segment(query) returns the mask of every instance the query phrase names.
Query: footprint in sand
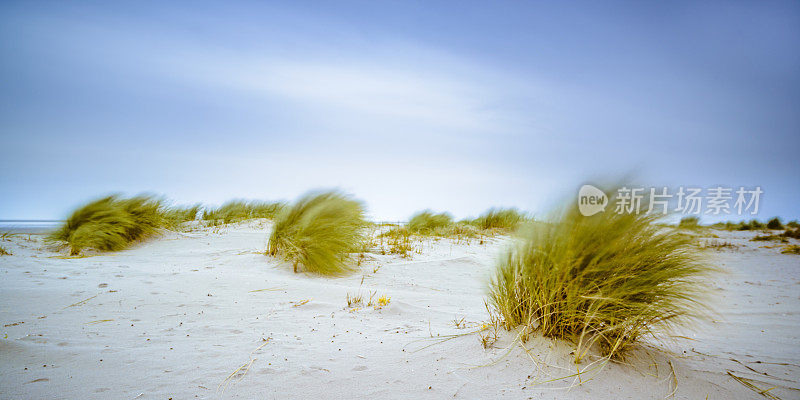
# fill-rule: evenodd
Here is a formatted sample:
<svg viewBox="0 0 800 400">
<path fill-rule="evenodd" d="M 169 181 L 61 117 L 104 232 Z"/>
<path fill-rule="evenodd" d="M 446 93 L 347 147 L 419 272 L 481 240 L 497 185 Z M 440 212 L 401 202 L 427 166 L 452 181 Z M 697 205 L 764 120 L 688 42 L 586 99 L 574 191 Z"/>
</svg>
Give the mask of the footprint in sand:
<svg viewBox="0 0 800 400">
<path fill-rule="evenodd" d="M 363 371 L 368 369 L 368 367 L 363 365 L 358 365 L 360 366 L 356 366 L 351 370 L 356 371 Z"/>
</svg>

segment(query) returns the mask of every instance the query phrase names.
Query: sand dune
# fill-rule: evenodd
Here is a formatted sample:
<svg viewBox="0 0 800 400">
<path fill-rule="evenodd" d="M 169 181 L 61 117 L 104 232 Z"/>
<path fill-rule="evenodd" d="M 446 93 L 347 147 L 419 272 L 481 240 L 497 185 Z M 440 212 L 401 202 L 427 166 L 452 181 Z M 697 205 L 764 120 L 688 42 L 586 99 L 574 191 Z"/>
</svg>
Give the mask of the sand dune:
<svg viewBox="0 0 800 400">
<path fill-rule="evenodd" d="M 497 237 L 483 244 L 427 240 L 420 253 L 407 260 L 393 255 L 370 254 L 358 274 L 334 279 L 292 273 L 292 268 L 264 255 L 269 222 L 256 221 L 184 234 L 171 233 L 128 250 L 82 258 L 67 258 L 44 247 L 39 237 L 16 237 L 2 244 L 14 254 L 0 258 L 0 319 L 5 337 L 0 343 L 0 391 L 3 398 L 120 398 L 124 399 L 245 398 L 303 399 L 308 398 L 598 398 L 615 399 L 666 398 L 756 398 L 760 396 L 729 375 L 729 371 L 782 398 L 800 398 L 800 258 L 749 240 L 751 232 L 714 232 L 739 246 L 736 250 L 708 251 L 713 263 L 727 270 L 709 290 L 718 295 L 716 320 L 655 349 L 638 349 L 625 361 L 594 369 L 591 358 L 579 366 L 571 362 L 570 345 L 535 336 L 522 346 L 514 343 L 515 333 L 503 332 L 492 348 L 484 349 L 476 332 L 487 317 L 484 305 L 486 285 L 497 255 L 510 238 Z M 347 293 L 391 297 L 387 306 L 346 307 Z"/>
</svg>

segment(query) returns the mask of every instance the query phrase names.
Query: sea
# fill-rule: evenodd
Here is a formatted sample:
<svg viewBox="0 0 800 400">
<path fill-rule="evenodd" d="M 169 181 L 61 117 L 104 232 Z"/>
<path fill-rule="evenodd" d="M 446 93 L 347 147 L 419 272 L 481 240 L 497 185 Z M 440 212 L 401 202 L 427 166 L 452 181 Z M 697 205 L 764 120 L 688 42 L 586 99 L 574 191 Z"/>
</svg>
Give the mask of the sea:
<svg viewBox="0 0 800 400">
<path fill-rule="evenodd" d="M 57 220 L 0 220 L 0 232 L 5 233 L 38 234 L 36 235 L 46 234 L 54 230 L 65 221 Z"/>
</svg>

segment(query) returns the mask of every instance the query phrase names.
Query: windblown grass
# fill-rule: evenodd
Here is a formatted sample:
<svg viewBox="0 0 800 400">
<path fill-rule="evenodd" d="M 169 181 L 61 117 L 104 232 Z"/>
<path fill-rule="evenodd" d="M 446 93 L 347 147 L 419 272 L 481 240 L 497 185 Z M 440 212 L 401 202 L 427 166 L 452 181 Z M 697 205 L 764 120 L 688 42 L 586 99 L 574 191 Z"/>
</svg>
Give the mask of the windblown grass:
<svg viewBox="0 0 800 400">
<path fill-rule="evenodd" d="M 784 226 L 781 221 L 779 217 L 774 217 L 767 222 L 766 227 L 768 229 L 777 230 L 784 229 Z"/>
<path fill-rule="evenodd" d="M 498 229 L 510 231 L 516 230 L 521 223 L 525 221 L 526 216 L 516 208 L 491 208 L 472 222 L 481 229 L 487 230 L 492 229 Z"/>
<path fill-rule="evenodd" d="M 287 207 L 276 217 L 268 245 L 268 254 L 275 256 L 279 256 L 292 263 L 296 273 L 300 264 L 305 271 L 325 275 L 341 275 L 354 269 L 350 262 L 350 254 L 357 251 L 363 242 L 364 228 L 366 224 L 364 217 L 364 209 L 361 203 L 337 192 L 324 192 L 322 193 L 312 193 L 300 199 L 294 204 Z"/>
<path fill-rule="evenodd" d="M 429 210 L 424 210 L 413 215 L 409 221 L 405 226 L 396 228 L 382 235 L 387 236 L 406 236 L 410 235 L 444 237 L 459 240 L 473 238 L 481 235 L 479 228 L 474 225 L 471 221 L 454 222 L 452 216 L 448 213 L 435 213 Z"/>
<path fill-rule="evenodd" d="M 734 222 L 730 221 L 724 222 L 719 222 L 710 226 L 713 228 L 732 231 L 733 230 L 745 231 L 756 230 L 763 230 L 767 229 L 772 230 L 777 230 L 795 228 L 799 226 L 797 221 L 793 221 L 787 222 L 784 226 L 779 217 L 772 217 L 766 224 L 756 219 L 753 219 L 749 221 L 744 221 Z"/>
<path fill-rule="evenodd" d="M 425 210 L 414 214 L 406 225 L 406 227 L 411 233 L 418 234 L 432 234 L 453 225 L 453 219 L 451 215 L 447 213 L 435 213 L 429 210 Z"/>
<path fill-rule="evenodd" d="M 751 241 L 779 241 L 784 243 L 788 243 L 788 239 L 786 239 L 786 237 L 782 235 L 776 235 L 773 234 L 769 235 L 758 235 L 752 238 Z"/>
<path fill-rule="evenodd" d="M 264 218 L 273 219 L 286 205 L 281 202 L 251 201 L 236 200 L 232 200 L 227 202 L 218 208 L 204 211 L 203 220 L 215 221 L 219 221 L 226 224 L 257 218 Z"/>
<path fill-rule="evenodd" d="M 168 225 L 176 227 L 186 222 L 195 220 L 202 206 L 199 203 L 192 206 L 180 206 L 170 207 L 164 210 L 164 217 Z"/>
<path fill-rule="evenodd" d="M 575 355 L 577 362 L 595 345 L 607 357 L 619 357 L 643 336 L 659 336 L 674 327 L 694 320 L 708 310 L 700 294 L 705 293 L 702 278 L 714 270 L 701 263 L 700 249 L 687 237 L 671 229 L 659 227 L 655 223 L 659 216 L 640 214 L 620 214 L 608 211 L 589 217 L 582 216 L 574 202 L 567 210 L 554 214 L 551 223 L 532 223 L 524 228 L 520 241 L 501 258 L 494 278 L 490 286 L 490 301 L 500 314 L 507 329 L 523 326 L 524 337 L 536 329 L 545 336 L 572 341 L 578 346 Z M 610 200 L 616 191 L 608 191 Z"/>
<path fill-rule="evenodd" d="M 690 230 L 696 229 L 700 227 L 700 221 L 698 217 L 694 216 L 692 216 L 682 217 L 678 225 L 679 228 L 686 229 L 692 229 Z"/>
<path fill-rule="evenodd" d="M 389 231 L 386 235 L 387 239 L 387 243 L 389 250 L 389 254 L 397 254 L 404 258 L 409 258 L 414 249 L 414 245 L 409 231 L 404 227 L 399 227 Z"/>
<path fill-rule="evenodd" d="M 741 231 L 745 231 L 754 230 L 764 229 L 765 225 L 757 220 L 755 219 L 750 220 L 752 221 L 747 222 L 743 221 L 739 223 L 736 229 Z"/>
<path fill-rule="evenodd" d="M 800 246 L 792 244 L 793 245 L 784 246 L 782 249 L 781 253 L 784 254 L 800 254 Z"/>
<path fill-rule="evenodd" d="M 788 228 L 781 234 L 781 236 L 789 238 L 800 239 L 800 228 L 796 228 L 792 229 Z M 789 226 L 787 223 L 787 227 Z"/>
<path fill-rule="evenodd" d="M 146 238 L 156 233 L 158 229 L 166 225 L 162 201 L 150 196 L 140 196 L 129 198 L 120 198 L 116 196 L 109 196 L 89 203 L 76 210 L 59 229 L 48 236 L 48 240 L 65 244 L 69 246 L 71 255 L 77 255 L 84 249 L 94 249 L 102 251 L 115 251 L 124 249 L 132 243 Z"/>
<path fill-rule="evenodd" d="M 0 256 L 12 255 L 13 254 L 1 246 L 0 247 Z"/>
<path fill-rule="evenodd" d="M 761 222 L 756 219 L 753 219 L 749 221 L 742 221 L 736 222 L 730 221 L 724 222 L 720 222 L 710 225 L 710 227 L 717 229 L 732 231 L 736 230 L 740 231 L 761 230 L 766 229 L 766 224 Z"/>
<path fill-rule="evenodd" d="M 735 244 L 729 241 L 724 241 L 713 239 L 711 240 L 707 240 L 703 242 L 700 242 L 700 247 L 706 249 L 711 249 L 720 251 L 725 250 L 734 250 L 738 249 L 738 245 Z"/>
</svg>

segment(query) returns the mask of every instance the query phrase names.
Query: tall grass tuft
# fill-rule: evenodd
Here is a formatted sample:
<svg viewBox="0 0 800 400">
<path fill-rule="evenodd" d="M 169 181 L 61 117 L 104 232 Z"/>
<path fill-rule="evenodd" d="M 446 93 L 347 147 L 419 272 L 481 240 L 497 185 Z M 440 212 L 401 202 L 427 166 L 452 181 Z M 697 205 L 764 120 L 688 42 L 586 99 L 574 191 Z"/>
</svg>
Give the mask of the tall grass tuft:
<svg viewBox="0 0 800 400">
<path fill-rule="evenodd" d="M 272 219 L 282 210 L 285 204 L 281 202 L 251 201 L 238 200 L 232 200 L 225 203 L 218 208 L 204 211 L 203 220 L 216 221 L 220 221 L 227 224 L 256 218 L 267 218 Z"/>
<path fill-rule="evenodd" d="M 595 346 L 607 357 L 619 357 L 633 344 L 646 335 L 658 336 L 674 327 L 691 321 L 708 311 L 701 295 L 704 291 L 703 280 L 713 269 L 702 264 L 698 247 L 691 244 L 691 239 L 671 229 L 655 225 L 658 216 L 639 214 L 619 214 L 609 210 L 587 218 L 578 212 L 577 204 L 573 203 L 567 210 L 554 214 L 551 223 L 532 222 L 522 229 L 521 239 L 500 260 L 490 287 L 490 300 L 503 319 L 506 329 L 524 326 L 524 335 L 538 329 L 544 336 L 571 341 L 577 345 L 576 362 Z M 607 193 L 613 203 L 615 190 Z"/>
<path fill-rule="evenodd" d="M 756 219 L 752 219 L 750 222 L 741 221 L 736 229 L 742 231 L 757 230 L 762 229 L 766 226 L 764 224 L 760 222 Z"/>
<path fill-rule="evenodd" d="M 486 230 L 490 229 L 513 230 L 517 229 L 520 224 L 526 219 L 526 216 L 516 208 L 491 208 L 474 220 L 475 224 L 482 229 Z"/>
<path fill-rule="evenodd" d="M 776 230 L 784 229 L 784 226 L 781 221 L 779 217 L 774 217 L 767 222 L 766 227 L 767 229 Z"/>
<path fill-rule="evenodd" d="M 350 262 L 350 254 L 356 252 L 364 241 L 364 229 L 367 223 L 364 219 L 363 204 L 337 191 L 310 193 L 286 208 L 276 217 L 270 237 L 267 250 L 270 255 L 279 256 L 292 263 L 296 273 L 300 264 L 305 271 L 325 275 L 339 275 L 349 272 L 355 268 Z"/>
<path fill-rule="evenodd" d="M 164 216 L 164 208 L 161 200 L 148 196 L 140 196 L 129 198 L 120 198 L 116 196 L 109 196 L 89 203 L 76 210 L 72 214 L 60 228 L 48 236 L 47 240 L 63 243 L 69 246 L 71 255 L 78 255 L 84 249 L 88 248 L 103 251 L 115 251 L 124 249 L 132 243 L 146 238 L 156 233 L 158 229 L 165 226 L 167 222 Z"/>
<path fill-rule="evenodd" d="M 684 229 L 696 229 L 700 227 L 700 221 L 699 217 L 695 216 L 687 216 L 681 218 L 678 227 Z"/>
<path fill-rule="evenodd" d="M 429 210 L 424 210 L 413 215 L 406 226 L 411 233 L 420 234 L 432 234 L 437 231 L 440 231 L 451 226 L 453 223 L 453 219 L 451 215 L 447 213 L 435 213 Z"/>
<path fill-rule="evenodd" d="M 168 226 L 177 227 L 186 222 L 195 220 L 202 206 L 199 203 L 191 206 L 177 206 L 166 208 L 164 211 L 164 218 L 166 219 Z"/>
<path fill-rule="evenodd" d="M 800 239 L 800 228 L 796 228 L 792 229 L 788 227 L 790 226 L 787 223 L 787 228 L 780 236 L 788 238 Z"/>
</svg>

